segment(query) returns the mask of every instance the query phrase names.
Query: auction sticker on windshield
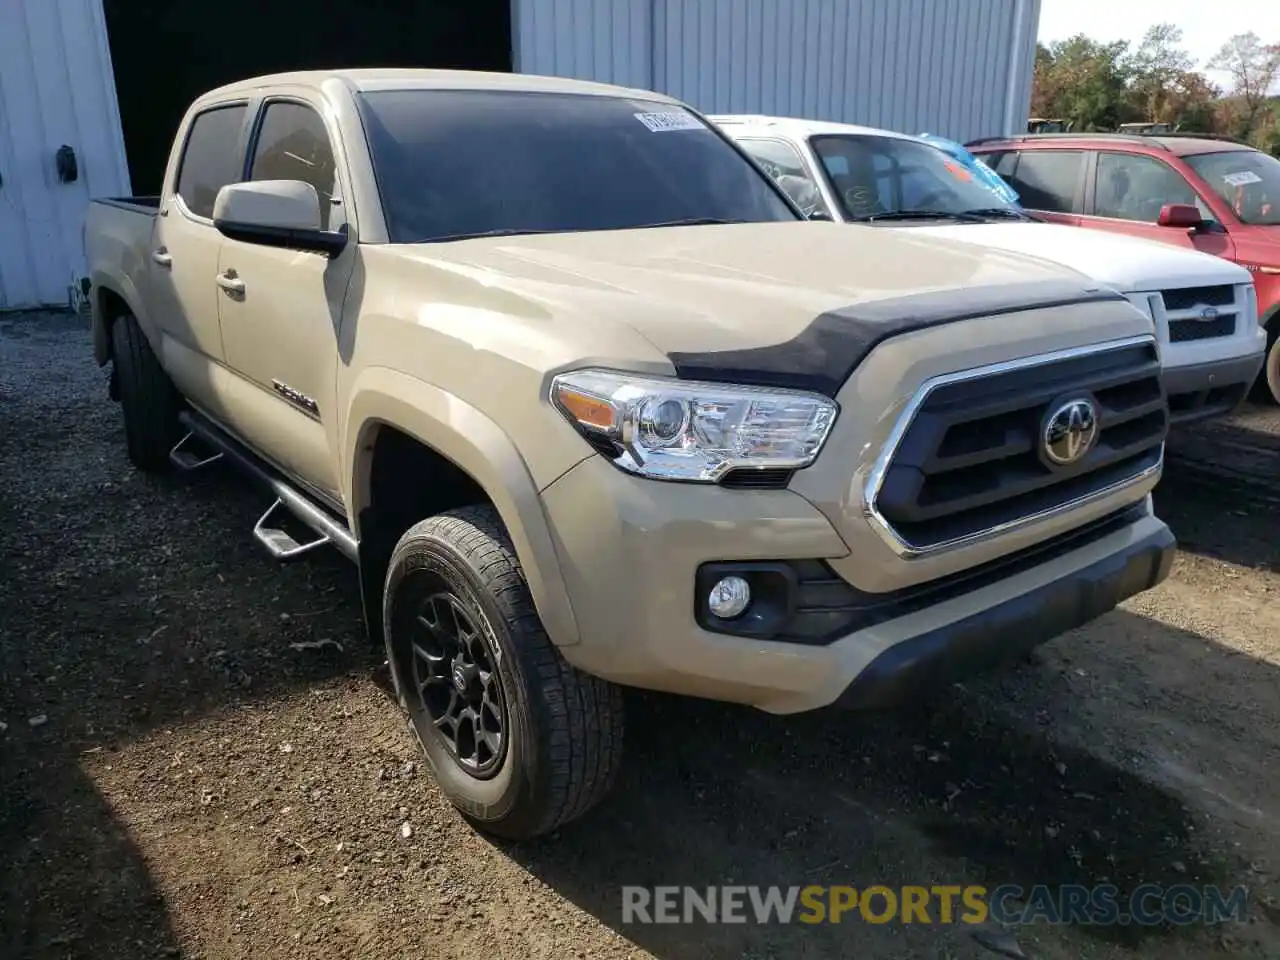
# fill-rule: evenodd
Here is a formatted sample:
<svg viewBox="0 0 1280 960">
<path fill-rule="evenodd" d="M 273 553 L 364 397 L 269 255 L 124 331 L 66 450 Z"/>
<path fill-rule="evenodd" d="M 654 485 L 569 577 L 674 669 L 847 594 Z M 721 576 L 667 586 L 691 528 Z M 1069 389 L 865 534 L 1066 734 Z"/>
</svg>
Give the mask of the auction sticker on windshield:
<svg viewBox="0 0 1280 960">
<path fill-rule="evenodd" d="M 1226 183 L 1232 186 L 1239 187 L 1250 184 L 1262 182 L 1262 178 L 1252 171 L 1241 171 L 1235 173 L 1227 174 L 1222 176 L 1222 180 Z"/>
<path fill-rule="evenodd" d="M 694 117 L 686 112 L 677 111 L 667 112 L 647 112 L 634 114 L 651 132 L 662 132 L 678 130 L 702 129 L 703 125 Z"/>
</svg>

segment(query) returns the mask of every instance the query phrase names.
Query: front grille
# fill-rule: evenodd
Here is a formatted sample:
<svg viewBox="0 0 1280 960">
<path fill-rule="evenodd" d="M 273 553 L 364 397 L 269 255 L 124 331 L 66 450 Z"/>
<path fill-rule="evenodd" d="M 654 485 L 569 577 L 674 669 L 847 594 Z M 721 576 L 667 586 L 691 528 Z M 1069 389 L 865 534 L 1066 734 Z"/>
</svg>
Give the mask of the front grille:
<svg viewBox="0 0 1280 960">
<path fill-rule="evenodd" d="M 1153 294 L 1136 294 L 1131 300 L 1145 300 L 1159 329 L 1167 329 L 1167 342 L 1171 345 L 1214 339 L 1231 337 L 1242 331 L 1240 324 L 1241 318 L 1250 315 L 1248 286 L 1214 285 L 1166 289 Z"/>
<path fill-rule="evenodd" d="M 1230 284 L 1210 286 L 1169 289 L 1161 292 L 1167 310 L 1174 311 L 1191 309 L 1197 306 L 1232 306 L 1235 302 L 1235 288 Z"/>
<path fill-rule="evenodd" d="M 908 546 L 924 551 L 1026 520 L 1130 481 L 1159 464 L 1169 421 L 1155 343 L 1142 341 L 1089 353 L 958 378 L 927 387 L 885 470 L 873 502 L 881 517 Z M 1082 397 L 1092 400 L 1097 413 L 1098 438 L 1090 451 L 1070 466 L 1053 466 L 1043 453 L 1041 439 L 1046 417 L 1064 401 Z"/>
<path fill-rule="evenodd" d="M 1226 314 L 1209 320 L 1197 319 L 1170 320 L 1169 325 L 1169 338 L 1172 343 L 1183 342 L 1230 336 L 1236 332 L 1236 315 Z"/>
</svg>

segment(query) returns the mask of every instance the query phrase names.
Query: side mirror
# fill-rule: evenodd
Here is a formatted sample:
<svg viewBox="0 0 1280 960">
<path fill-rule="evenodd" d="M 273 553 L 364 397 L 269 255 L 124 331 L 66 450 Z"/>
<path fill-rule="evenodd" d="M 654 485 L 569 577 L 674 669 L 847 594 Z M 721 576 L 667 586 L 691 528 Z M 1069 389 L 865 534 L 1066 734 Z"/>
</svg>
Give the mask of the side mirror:
<svg viewBox="0 0 1280 960">
<path fill-rule="evenodd" d="M 319 195 L 312 184 L 291 180 L 273 180 L 228 184 L 220 189 L 215 200 L 213 218 L 216 229 L 228 238 L 259 245 L 319 252 L 333 258 L 344 249 L 348 240 L 346 232 L 321 230 L 321 212 Z"/>
<path fill-rule="evenodd" d="M 1157 223 L 1161 226 L 1189 229 L 1200 227 L 1204 219 L 1196 206 L 1188 204 L 1165 204 L 1160 211 Z"/>
</svg>

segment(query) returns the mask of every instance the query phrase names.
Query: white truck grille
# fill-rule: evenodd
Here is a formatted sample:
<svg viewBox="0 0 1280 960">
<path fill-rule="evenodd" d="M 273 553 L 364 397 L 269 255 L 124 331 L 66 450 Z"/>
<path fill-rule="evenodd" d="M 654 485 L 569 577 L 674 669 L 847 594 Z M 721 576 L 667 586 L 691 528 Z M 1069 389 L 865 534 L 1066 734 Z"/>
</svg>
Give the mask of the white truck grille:
<svg viewBox="0 0 1280 960">
<path fill-rule="evenodd" d="M 1224 284 L 1220 285 L 1167 288 L 1158 292 L 1135 294 L 1131 298 L 1153 316 L 1159 340 L 1173 350 L 1168 359 L 1172 365 L 1195 362 L 1192 357 L 1178 357 L 1183 350 L 1192 351 L 1197 347 L 1185 347 L 1180 349 L 1178 345 L 1235 337 L 1246 338 L 1249 333 L 1249 302 L 1247 284 Z"/>
<path fill-rule="evenodd" d="M 1166 372 L 1203 369 L 1203 365 L 1229 360 L 1248 354 L 1257 331 L 1256 298 L 1251 283 L 1170 287 L 1158 291 L 1129 294 L 1129 300 L 1152 316 L 1161 348 L 1162 365 Z M 1243 398 L 1249 384 L 1231 382 L 1210 385 L 1198 384 L 1192 389 L 1170 386 L 1167 396 L 1173 422 L 1196 418 L 1232 408 Z"/>
</svg>

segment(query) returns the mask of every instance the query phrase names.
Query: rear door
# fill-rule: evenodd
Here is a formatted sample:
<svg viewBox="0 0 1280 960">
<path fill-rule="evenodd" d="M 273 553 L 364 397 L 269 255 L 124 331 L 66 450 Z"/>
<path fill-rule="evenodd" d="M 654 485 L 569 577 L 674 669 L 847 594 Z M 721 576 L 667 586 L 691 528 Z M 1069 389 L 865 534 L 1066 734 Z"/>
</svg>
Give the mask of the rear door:
<svg viewBox="0 0 1280 960">
<path fill-rule="evenodd" d="M 1019 201 L 1022 206 L 1049 221 L 1074 226 L 1079 224 L 1079 214 L 1083 207 L 1086 150 L 1078 149 L 1051 149 L 1042 148 L 1013 151 L 1001 156 L 993 168 L 1019 195 Z"/>
<path fill-rule="evenodd" d="M 181 147 L 176 175 L 167 186 L 155 224 L 147 267 L 149 312 L 162 331 L 162 342 L 157 344 L 169 373 L 188 397 L 219 413 L 214 369 L 224 358 L 218 311 L 217 264 L 223 239 L 212 223 L 213 203 L 221 187 L 240 178 L 248 103 L 240 101 L 206 107 L 194 116 Z"/>
<path fill-rule="evenodd" d="M 1115 151 L 1097 151 L 1091 159 L 1086 195 L 1085 215 L 1080 218 L 1080 226 L 1131 235 L 1229 258 L 1233 255 L 1233 245 L 1228 235 L 1209 207 L 1177 169 L 1159 158 L 1144 154 Z M 1205 226 L 1197 230 L 1160 226 L 1158 220 L 1161 210 L 1167 204 L 1196 205 L 1206 220 Z"/>
</svg>

